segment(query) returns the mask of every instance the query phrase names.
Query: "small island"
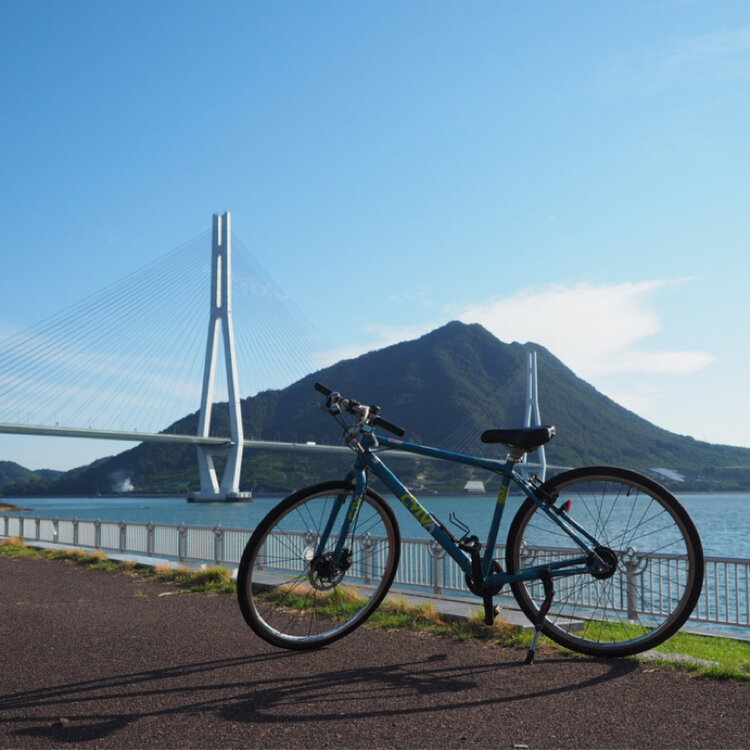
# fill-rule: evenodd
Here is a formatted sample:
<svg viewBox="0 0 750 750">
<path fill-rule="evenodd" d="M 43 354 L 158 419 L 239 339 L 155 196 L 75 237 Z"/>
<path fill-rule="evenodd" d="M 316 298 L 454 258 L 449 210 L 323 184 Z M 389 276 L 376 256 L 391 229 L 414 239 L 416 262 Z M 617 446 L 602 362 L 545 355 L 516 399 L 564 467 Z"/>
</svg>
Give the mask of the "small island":
<svg viewBox="0 0 750 750">
<path fill-rule="evenodd" d="M 0 512 L 5 512 L 23 510 L 17 506 L 4 502 L 0 500 Z"/>
</svg>

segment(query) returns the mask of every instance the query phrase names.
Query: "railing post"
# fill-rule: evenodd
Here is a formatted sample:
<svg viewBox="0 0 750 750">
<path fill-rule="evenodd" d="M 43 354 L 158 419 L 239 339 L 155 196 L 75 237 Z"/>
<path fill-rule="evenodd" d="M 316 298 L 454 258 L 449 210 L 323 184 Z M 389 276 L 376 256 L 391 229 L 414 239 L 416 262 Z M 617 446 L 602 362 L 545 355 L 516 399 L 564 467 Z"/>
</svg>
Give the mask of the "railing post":
<svg viewBox="0 0 750 750">
<path fill-rule="evenodd" d="M 72 522 L 73 532 L 73 542 L 72 542 L 74 546 L 78 546 L 79 542 L 79 522 L 77 518 L 74 518 Z"/>
<path fill-rule="evenodd" d="M 127 522 L 123 520 L 119 523 L 119 549 L 121 553 L 126 552 L 127 548 Z"/>
<path fill-rule="evenodd" d="M 56 518 L 52 520 L 52 542 L 57 543 L 59 539 L 59 520 Z"/>
<path fill-rule="evenodd" d="M 178 527 L 178 557 L 181 562 L 186 558 L 187 546 L 187 529 L 184 523 Z"/>
<path fill-rule="evenodd" d="M 442 594 L 444 586 L 444 566 L 443 561 L 446 555 L 445 549 L 434 540 L 429 546 L 429 550 L 433 558 L 433 586 L 435 594 Z"/>
<path fill-rule="evenodd" d="M 37 542 L 40 541 L 41 533 L 41 520 L 38 516 L 35 519 L 35 539 Z"/>
<path fill-rule="evenodd" d="M 363 573 L 363 577 L 366 584 L 370 583 L 372 576 L 372 550 L 376 543 L 368 531 L 360 540 L 361 545 L 364 553 L 363 558 L 363 562 L 364 568 Z"/>
<path fill-rule="evenodd" d="M 9 518 L 5 515 L 3 519 L 4 525 L 4 536 L 7 537 L 9 536 Z"/>
<path fill-rule="evenodd" d="M 224 558 L 224 529 L 219 525 L 217 525 L 214 530 L 215 539 L 214 540 L 214 558 L 216 563 L 218 564 L 222 562 Z"/>
<path fill-rule="evenodd" d="M 147 534 L 147 556 L 153 557 L 154 553 L 155 545 L 155 526 L 153 522 L 149 522 L 146 526 Z"/>
<path fill-rule="evenodd" d="M 101 549 L 101 521 L 95 519 L 94 524 L 94 545 L 96 549 Z"/>
<path fill-rule="evenodd" d="M 621 560 L 625 568 L 626 582 L 626 599 L 627 615 L 629 619 L 636 619 L 638 607 L 637 580 L 636 576 L 642 575 L 648 565 L 648 558 L 639 556 L 633 548 L 629 547 L 622 556 Z M 649 602 L 649 606 L 644 609 L 648 610 L 653 609 L 653 602 Z"/>
</svg>

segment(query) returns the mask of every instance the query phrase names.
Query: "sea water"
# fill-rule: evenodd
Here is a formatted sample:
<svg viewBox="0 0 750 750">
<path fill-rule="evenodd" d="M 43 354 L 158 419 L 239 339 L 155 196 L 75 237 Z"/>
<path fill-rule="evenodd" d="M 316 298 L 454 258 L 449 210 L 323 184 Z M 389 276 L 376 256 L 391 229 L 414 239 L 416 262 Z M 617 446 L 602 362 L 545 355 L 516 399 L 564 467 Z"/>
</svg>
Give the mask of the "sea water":
<svg viewBox="0 0 750 750">
<path fill-rule="evenodd" d="M 253 529 L 282 498 L 259 496 L 251 502 L 225 503 L 188 503 L 184 497 L 148 497 L 125 495 L 116 497 L 70 498 L 4 498 L 8 502 L 25 509 L 11 514 L 47 518 L 166 524 Z M 687 493 L 678 496 L 698 527 L 706 556 L 741 558 L 750 559 L 750 493 L 722 494 L 715 493 L 699 494 Z M 485 537 L 496 502 L 493 496 L 457 495 L 425 495 L 420 501 L 443 522 L 449 525 L 450 512 L 454 511 L 459 520 L 481 539 Z M 425 538 L 427 533 L 395 498 L 392 504 L 397 516 L 403 538 Z M 522 499 L 512 495 L 508 501 L 499 537 L 500 543 L 504 541 L 510 522 Z M 456 526 L 455 531 L 459 537 L 463 532 Z"/>
</svg>

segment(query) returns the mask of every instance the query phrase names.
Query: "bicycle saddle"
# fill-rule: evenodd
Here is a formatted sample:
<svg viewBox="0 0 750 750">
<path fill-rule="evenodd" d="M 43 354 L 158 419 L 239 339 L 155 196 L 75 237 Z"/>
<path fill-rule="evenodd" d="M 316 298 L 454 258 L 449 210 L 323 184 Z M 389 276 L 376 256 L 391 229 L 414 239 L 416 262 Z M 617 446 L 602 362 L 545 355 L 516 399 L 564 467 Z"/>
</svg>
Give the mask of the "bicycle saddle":
<svg viewBox="0 0 750 750">
<path fill-rule="evenodd" d="M 490 429 L 482 433 L 481 438 L 482 442 L 490 444 L 500 443 L 509 448 L 529 452 L 549 442 L 556 434 L 554 425 L 539 426 L 541 427 L 509 429 Z"/>
</svg>

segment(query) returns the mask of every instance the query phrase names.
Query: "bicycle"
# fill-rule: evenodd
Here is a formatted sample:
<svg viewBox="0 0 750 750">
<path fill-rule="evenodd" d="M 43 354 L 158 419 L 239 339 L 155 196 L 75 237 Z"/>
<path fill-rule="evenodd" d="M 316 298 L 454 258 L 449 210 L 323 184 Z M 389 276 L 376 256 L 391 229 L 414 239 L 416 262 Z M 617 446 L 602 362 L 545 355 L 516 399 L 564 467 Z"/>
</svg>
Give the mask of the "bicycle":
<svg viewBox="0 0 750 750">
<path fill-rule="evenodd" d="M 590 467 L 568 470 L 543 483 L 534 475 L 527 478 L 516 468 L 526 454 L 549 442 L 556 435 L 554 426 L 486 430 L 481 436 L 483 443 L 506 446 L 508 453 L 504 460 L 472 456 L 401 440 L 406 431 L 381 416 L 379 407 L 362 404 L 316 382 L 315 389 L 326 397 L 321 407 L 342 425 L 345 443 L 355 452 L 354 466 L 345 478 L 297 490 L 274 508 L 255 529 L 243 553 L 237 579 L 238 601 L 245 620 L 257 635 L 276 646 L 292 649 L 314 649 L 343 637 L 365 622 L 386 596 L 396 573 L 400 556 L 400 532 L 394 512 L 382 495 L 369 486 L 370 473 L 380 479 L 462 570 L 468 589 L 484 601 L 484 621 L 490 626 L 499 612 L 493 599 L 508 584 L 520 608 L 534 626 L 534 638 L 525 661 L 532 664 L 541 632 L 564 647 L 589 655 L 616 657 L 630 655 L 655 647 L 675 633 L 688 618 L 699 598 L 703 577 L 703 556 L 700 537 L 688 513 L 667 489 L 644 475 L 616 467 Z M 385 464 L 380 455 L 392 450 L 460 463 L 496 473 L 502 479 L 485 544 L 451 512 L 450 521 L 461 532 L 459 537 L 427 509 Z M 495 555 L 497 536 L 512 484 L 525 496 L 506 534 L 505 570 Z M 374 433 L 377 426 L 397 437 Z"/>
</svg>

